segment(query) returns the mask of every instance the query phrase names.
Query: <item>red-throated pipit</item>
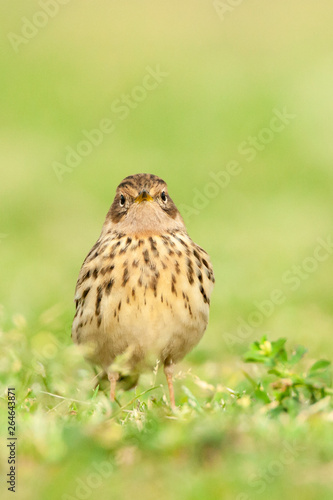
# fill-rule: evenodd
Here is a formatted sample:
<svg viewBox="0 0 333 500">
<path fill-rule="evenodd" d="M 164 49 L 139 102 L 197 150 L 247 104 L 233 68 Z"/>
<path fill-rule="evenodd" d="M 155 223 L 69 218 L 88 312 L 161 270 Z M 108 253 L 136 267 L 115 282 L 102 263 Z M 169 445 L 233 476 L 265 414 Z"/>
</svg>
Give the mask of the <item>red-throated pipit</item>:
<svg viewBox="0 0 333 500">
<path fill-rule="evenodd" d="M 117 379 L 121 375 L 111 366 L 117 356 L 129 352 L 128 365 L 136 383 L 142 369 L 151 361 L 163 363 L 172 407 L 175 403 L 172 379 L 173 365 L 184 357 L 200 340 L 207 326 L 209 313 L 210 297 L 213 288 L 214 278 L 212 267 L 207 253 L 193 242 L 187 233 L 183 219 L 169 195 L 166 183 L 159 177 L 147 173 L 127 176 L 118 186 L 115 197 L 104 223 L 100 237 L 87 256 L 80 271 L 76 287 L 76 312 L 71 333 L 75 343 L 91 345 L 89 360 L 105 369 L 110 381 L 110 399 L 114 400 Z"/>
</svg>

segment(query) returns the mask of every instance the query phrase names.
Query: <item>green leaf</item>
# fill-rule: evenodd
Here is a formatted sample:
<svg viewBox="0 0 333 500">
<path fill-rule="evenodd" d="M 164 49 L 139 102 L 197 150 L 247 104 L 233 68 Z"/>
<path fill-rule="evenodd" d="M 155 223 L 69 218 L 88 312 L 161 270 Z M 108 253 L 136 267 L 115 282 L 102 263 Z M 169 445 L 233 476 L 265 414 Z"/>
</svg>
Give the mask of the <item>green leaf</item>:
<svg viewBox="0 0 333 500">
<path fill-rule="evenodd" d="M 250 345 L 250 352 L 255 352 L 260 351 L 260 343 L 257 341 L 256 341 L 251 344 Z"/>
<path fill-rule="evenodd" d="M 244 375 L 248 380 L 254 388 L 256 388 L 258 384 L 257 383 L 244 369 L 243 371 L 242 371 Z"/>
<path fill-rule="evenodd" d="M 287 340 L 286 338 L 281 338 L 276 341 L 272 342 L 272 353 L 273 355 L 279 353 L 279 352 L 284 346 Z"/>
<path fill-rule="evenodd" d="M 249 351 L 243 355 L 243 358 L 245 362 L 259 362 L 263 363 L 265 360 L 265 356 L 261 353 L 257 353 L 253 351 Z"/>
<path fill-rule="evenodd" d="M 297 346 L 294 352 L 291 356 L 289 360 L 289 362 L 292 366 L 293 365 L 300 361 L 300 360 L 308 350 L 304 347 L 305 346 L 300 345 L 298 346 Z"/>
<path fill-rule="evenodd" d="M 298 401 L 294 398 L 289 397 L 284 399 L 283 400 L 282 404 L 285 409 L 291 416 L 295 416 L 299 413 L 300 405 L 299 401 Z"/>
<path fill-rule="evenodd" d="M 261 389 L 256 389 L 254 392 L 254 394 L 255 398 L 261 401 L 265 404 L 269 404 L 271 401 L 269 397 L 266 392 L 265 392 Z"/>
<path fill-rule="evenodd" d="M 291 379 L 294 385 L 303 385 L 305 382 L 305 380 L 303 376 L 296 373 L 291 373 L 289 376 Z"/>
<path fill-rule="evenodd" d="M 95 398 L 96 399 L 99 389 L 99 384 L 98 384 L 95 389 L 91 398 L 92 402 Z"/>
<path fill-rule="evenodd" d="M 203 411 L 198 401 L 191 391 L 185 386 L 183 384 L 182 389 L 185 394 L 186 394 L 187 398 L 188 405 L 194 409 L 199 413 L 203 413 Z"/>
<path fill-rule="evenodd" d="M 277 360 L 282 363 L 287 363 L 288 359 L 287 353 L 285 349 L 283 347 L 277 354 L 275 358 Z"/>
<path fill-rule="evenodd" d="M 314 373 L 315 372 L 320 370 L 324 370 L 328 368 L 329 365 L 330 367 L 331 362 L 327 360 L 319 360 L 313 364 L 309 370 L 309 375 Z"/>
<path fill-rule="evenodd" d="M 287 377 L 287 374 L 283 371 L 276 368 L 273 368 L 267 371 L 268 374 L 273 374 L 279 377 L 283 378 Z"/>
<path fill-rule="evenodd" d="M 276 407 L 269 410 L 268 414 L 273 418 L 277 418 L 282 412 L 283 414 L 285 410 L 282 405 L 280 405 Z"/>
</svg>

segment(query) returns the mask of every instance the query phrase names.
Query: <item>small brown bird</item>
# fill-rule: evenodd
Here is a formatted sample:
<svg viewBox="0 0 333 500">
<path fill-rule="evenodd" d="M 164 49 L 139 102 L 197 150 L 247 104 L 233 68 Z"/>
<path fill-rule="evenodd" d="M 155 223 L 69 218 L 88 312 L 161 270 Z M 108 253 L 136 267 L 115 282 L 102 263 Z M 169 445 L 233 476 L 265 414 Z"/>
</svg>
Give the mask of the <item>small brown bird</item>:
<svg viewBox="0 0 333 500">
<path fill-rule="evenodd" d="M 174 364 L 183 358 L 200 340 L 207 326 L 209 313 L 210 297 L 213 288 L 214 276 L 208 254 L 191 240 L 187 233 L 183 219 L 169 195 L 166 183 L 159 177 L 149 174 L 138 174 L 126 177 L 118 186 L 114 200 L 106 217 L 100 237 L 87 256 L 79 273 L 75 294 L 76 310 L 72 328 L 72 337 L 75 343 L 91 345 L 89 360 L 104 369 L 110 381 L 110 399 L 114 401 L 117 381 L 121 374 L 111 366 L 117 356 L 128 352 L 128 366 L 135 385 L 142 370 L 150 364 L 163 363 L 169 390 L 171 406 L 175 406 L 172 378 Z"/>
</svg>

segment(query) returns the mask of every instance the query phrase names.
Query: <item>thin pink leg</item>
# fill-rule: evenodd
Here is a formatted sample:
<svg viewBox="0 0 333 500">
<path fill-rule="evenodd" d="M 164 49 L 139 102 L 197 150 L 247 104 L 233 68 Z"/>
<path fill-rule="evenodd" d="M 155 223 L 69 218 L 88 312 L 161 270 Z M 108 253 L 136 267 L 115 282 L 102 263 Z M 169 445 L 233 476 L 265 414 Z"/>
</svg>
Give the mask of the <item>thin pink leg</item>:
<svg viewBox="0 0 333 500">
<path fill-rule="evenodd" d="M 175 399 L 174 392 L 172 376 L 173 376 L 173 365 L 171 364 L 167 364 L 169 365 L 164 365 L 164 371 L 166 378 L 168 386 L 170 399 L 170 403 L 173 410 L 176 406 L 175 403 Z"/>
<path fill-rule="evenodd" d="M 117 381 L 119 378 L 119 374 L 114 372 L 110 372 L 109 374 L 108 372 L 108 378 L 110 382 L 110 398 L 111 402 L 115 402 L 116 386 Z"/>
</svg>

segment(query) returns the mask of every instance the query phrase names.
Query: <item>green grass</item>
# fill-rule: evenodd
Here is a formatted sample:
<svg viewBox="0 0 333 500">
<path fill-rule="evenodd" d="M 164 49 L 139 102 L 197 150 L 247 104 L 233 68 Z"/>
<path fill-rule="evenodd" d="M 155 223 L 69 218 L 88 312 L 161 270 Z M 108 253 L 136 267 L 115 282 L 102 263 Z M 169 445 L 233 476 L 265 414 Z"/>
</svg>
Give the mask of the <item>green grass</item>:
<svg viewBox="0 0 333 500">
<path fill-rule="evenodd" d="M 0 288 L 1 318 L 0 406 L 1 410 L 0 491 L 5 493 L 7 388 L 15 386 L 17 399 L 18 473 L 17 498 L 98 498 L 229 499 L 280 498 L 327 499 L 332 497 L 332 415 L 329 378 L 320 381 L 329 391 L 310 396 L 307 374 L 317 359 L 333 359 L 332 254 L 321 249 L 322 260 L 312 260 L 320 241 L 332 235 L 332 121 L 331 6 L 293 2 L 242 2 L 221 21 L 210 2 L 98 2 L 70 2 L 16 53 L 6 36 L 8 32 L 20 33 L 24 17 L 31 20 L 40 7 L 38 3 L 19 1 L 7 8 L 1 17 L 0 94 L 1 123 L 0 242 Z M 75 282 L 84 257 L 97 238 L 116 187 L 126 175 L 147 171 L 164 177 L 176 205 L 194 208 L 196 213 L 185 218 L 190 236 L 211 254 L 216 278 L 209 327 L 199 346 L 179 365 L 175 378 L 177 410 L 173 415 L 169 407 L 162 373 L 143 375 L 137 390 L 119 394 L 120 407 L 111 408 L 106 392 L 94 392 L 94 373 L 71 344 L 70 336 Z M 75 147 L 83 139 L 82 130 L 94 130 L 105 117 L 113 121 L 116 128 L 59 183 L 52 166 L 54 161 L 64 162 L 66 147 Z M 271 343 L 285 337 L 287 358 L 301 344 L 308 353 L 295 367 L 244 363 L 243 356 L 264 334 Z M 123 121 L 111 108 L 113 103 L 142 83 L 149 66 L 169 73 Z M 276 108 L 296 116 L 249 161 L 239 146 L 269 127 Z M 211 174 L 226 171 L 230 162 L 237 162 L 240 173 L 206 199 L 203 208 L 197 209 L 198 193 L 210 192 Z M 244 332 L 240 326 L 265 306 L 269 312 Z M 276 382 L 294 377 L 296 386 Z M 277 400 L 283 411 L 272 415 Z M 283 300 L 275 304 L 276 289 Z M 87 477 L 94 485 L 87 493 Z M 258 401 L 258 389 L 267 395 Z M 303 275 L 295 282 L 295 272 Z"/>
<path fill-rule="evenodd" d="M 109 403 L 108 393 L 94 389 L 96 382 L 93 370 L 83 361 L 81 353 L 62 337 L 60 329 L 65 319 L 58 309 L 45 312 L 35 326 L 33 336 L 23 318 L 17 316 L 11 329 L 1 334 L 1 374 L 5 387 L 15 387 L 17 399 L 17 431 L 20 460 L 19 461 L 18 498 L 83 498 L 85 493 L 95 499 L 110 491 L 114 498 L 130 498 L 139 490 L 144 497 L 151 498 L 158 493 L 161 498 L 257 498 L 259 494 L 276 498 L 285 490 L 290 495 L 300 494 L 305 498 L 328 498 L 331 492 L 329 471 L 333 453 L 330 441 L 333 437 L 331 422 L 333 412 L 331 398 L 332 391 L 328 363 L 300 360 L 306 351 L 300 347 L 290 356 L 284 339 L 271 343 L 265 338 L 254 344 L 245 357 L 246 361 L 267 365 L 269 372 L 237 362 L 223 367 L 218 363 L 187 363 L 175 376 L 177 409 L 172 411 L 168 402 L 164 380 L 157 374 L 145 374 L 135 391 L 118 393 L 118 405 Z M 6 400 L 4 396 L 1 404 L 5 408 Z M 305 470 L 307 479 L 301 480 Z"/>
</svg>

